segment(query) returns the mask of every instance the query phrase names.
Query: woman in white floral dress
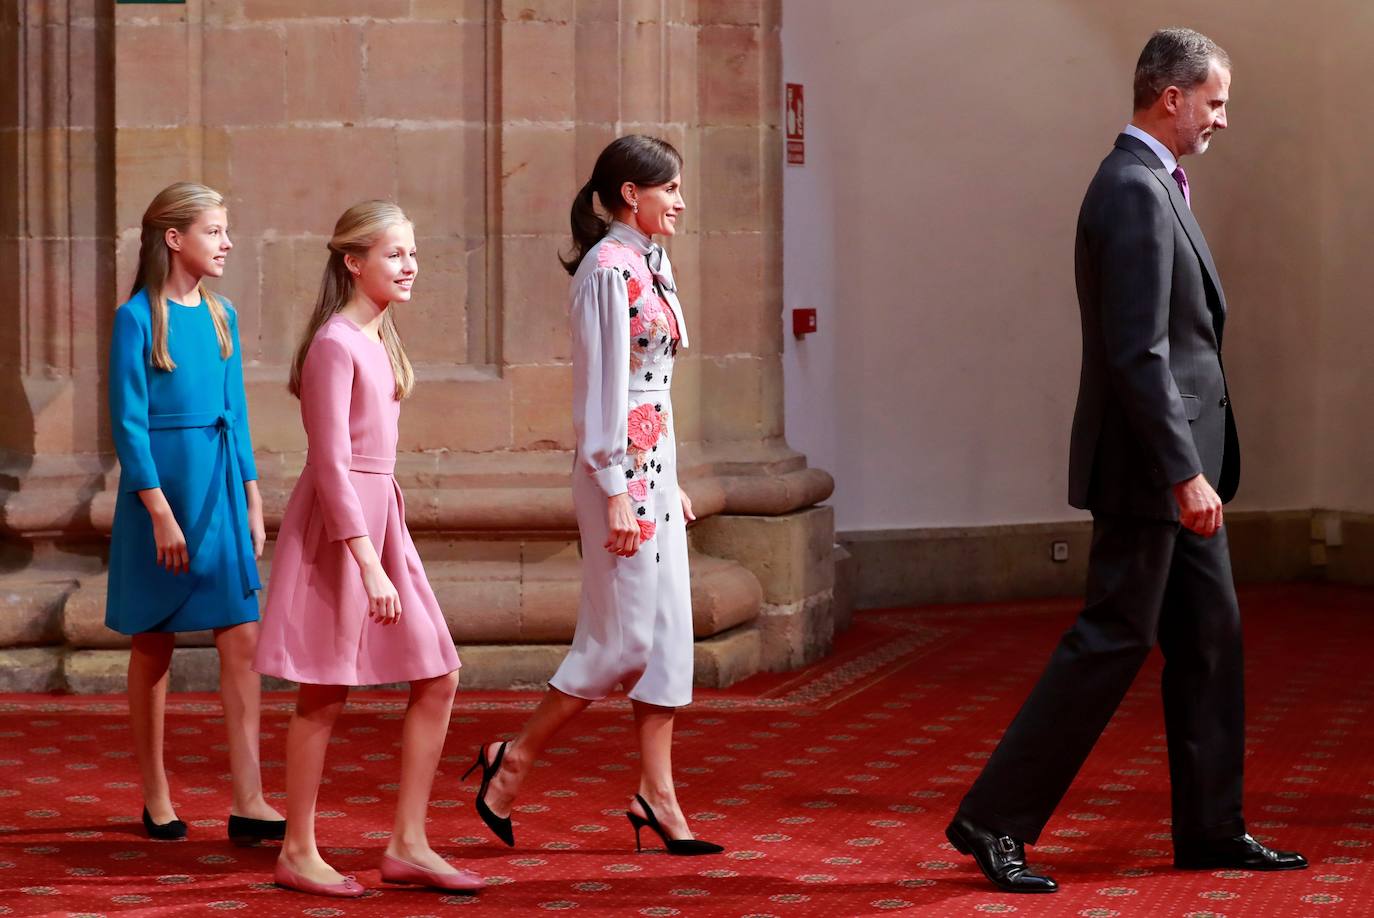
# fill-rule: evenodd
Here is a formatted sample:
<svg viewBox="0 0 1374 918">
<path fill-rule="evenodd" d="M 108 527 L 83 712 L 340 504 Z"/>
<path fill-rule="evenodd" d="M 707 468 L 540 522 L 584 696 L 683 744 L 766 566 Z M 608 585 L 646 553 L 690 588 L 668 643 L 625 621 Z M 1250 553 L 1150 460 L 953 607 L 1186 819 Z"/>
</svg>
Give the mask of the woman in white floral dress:
<svg viewBox="0 0 1374 918">
<path fill-rule="evenodd" d="M 583 554 L 583 588 L 574 642 L 540 706 L 515 740 L 482 746 L 473 769 L 483 770 L 476 808 L 486 824 L 509 846 L 515 843 L 509 814 L 521 784 L 551 736 L 593 701 L 623 685 L 635 711 L 641 756 L 640 786 L 626 813 L 639 841 L 640 829 L 650 827 L 673 854 L 715 854 L 723 848 L 692 837 L 675 795 L 670 761 L 674 710 L 691 702 L 693 639 L 685 523 L 693 519 L 690 499 L 678 489 L 669 391 L 677 351 L 688 341 L 669 258 L 652 237 L 673 235 L 682 210 L 680 154 L 665 141 L 634 134 L 612 142 L 599 156 L 591 178 L 575 198 L 571 218 L 575 250 L 564 266 L 573 275 L 570 302 L 574 357 L 574 422 L 577 444 L 572 486 Z M 613 215 L 609 223 L 595 211 L 594 197 Z"/>
</svg>

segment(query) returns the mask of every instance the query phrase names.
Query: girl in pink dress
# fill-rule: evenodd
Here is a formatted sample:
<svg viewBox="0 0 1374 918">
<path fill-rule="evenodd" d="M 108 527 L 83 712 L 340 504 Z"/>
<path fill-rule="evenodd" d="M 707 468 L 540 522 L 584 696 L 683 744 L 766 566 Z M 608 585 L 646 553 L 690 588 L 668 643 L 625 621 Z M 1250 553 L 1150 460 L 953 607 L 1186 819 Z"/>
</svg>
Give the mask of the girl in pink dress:
<svg viewBox="0 0 1374 918">
<path fill-rule="evenodd" d="M 322 895 L 358 897 L 366 890 L 351 877 L 343 877 L 321 858 L 314 833 L 314 814 L 327 745 L 350 686 L 407 681 L 412 685 L 403 729 L 401 775 L 394 828 L 381 865 L 381 879 L 453 891 L 474 891 L 484 884 L 474 873 L 455 869 L 430 848 L 425 829 L 426 809 L 449 722 L 460 666 L 450 633 L 405 524 L 403 499 L 394 477 L 400 401 L 411 391 L 415 379 L 390 312 L 392 305 L 409 301 L 417 267 L 413 227 L 398 206 L 386 201 L 366 201 L 347 210 L 336 223 L 317 303 L 293 362 L 289 391 L 299 397 L 309 449 L 305 468 L 291 495 L 278 533 L 255 669 L 301 683 L 287 742 L 287 832 L 274 874 L 278 885 Z"/>
</svg>

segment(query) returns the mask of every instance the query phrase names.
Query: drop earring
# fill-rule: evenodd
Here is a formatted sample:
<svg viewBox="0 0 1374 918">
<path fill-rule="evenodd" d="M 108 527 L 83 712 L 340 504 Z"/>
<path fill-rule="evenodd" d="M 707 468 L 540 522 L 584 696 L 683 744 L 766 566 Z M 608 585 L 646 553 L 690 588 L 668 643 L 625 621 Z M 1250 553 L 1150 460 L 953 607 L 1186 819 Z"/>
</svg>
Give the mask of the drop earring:
<svg viewBox="0 0 1374 918">
<path fill-rule="evenodd" d="M 632 213 L 637 215 L 638 211 L 638 206 L 637 202 L 632 202 Z"/>
</svg>

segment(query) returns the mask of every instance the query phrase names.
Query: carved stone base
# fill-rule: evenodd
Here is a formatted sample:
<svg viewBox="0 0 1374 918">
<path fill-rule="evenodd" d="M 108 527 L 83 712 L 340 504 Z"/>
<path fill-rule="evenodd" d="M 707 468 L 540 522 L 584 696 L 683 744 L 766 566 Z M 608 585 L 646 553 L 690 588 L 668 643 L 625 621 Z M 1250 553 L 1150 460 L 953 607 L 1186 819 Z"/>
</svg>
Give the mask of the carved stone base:
<svg viewBox="0 0 1374 918">
<path fill-rule="evenodd" d="M 696 685 L 722 688 L 757 672 L 790 670 L 811 662 L 828 653 L 836 629 L 849 621 L 851 589 L 835 576 L 837 558 L 843 567 L 845 554 L 834 545 L 831 509 L 822 506 L 779 516 L 716 516 L 691 529 Z M 462 685 L 475 689 L 536 688 L 542 686 L 561 662 L 573 633 L 580 590 L 580 564 L 575 543 L 564 540 L 492 542 L 455 539 L 423 535 L 421 552 L 463 660 Z M 124 691 L 128 638 L 104 627 L 105 578 L 103 573 L 76 580 L 11 579 L 0 595 L 9 599 L 11 640 L 25 638 L 34 643 L 63 642 L 59 645 L 0 651 L 4 674 L 0 690 L 116 693 Z M 209 631 L 179 634 L 170 684 L 173 691 L 211 691 L 218 687 L 218 660 Z M 290 684 L 267 679 L 268 689 Z M 270 577 L 270 561 L 263 562 L 264 579 Z"/>
</svg>

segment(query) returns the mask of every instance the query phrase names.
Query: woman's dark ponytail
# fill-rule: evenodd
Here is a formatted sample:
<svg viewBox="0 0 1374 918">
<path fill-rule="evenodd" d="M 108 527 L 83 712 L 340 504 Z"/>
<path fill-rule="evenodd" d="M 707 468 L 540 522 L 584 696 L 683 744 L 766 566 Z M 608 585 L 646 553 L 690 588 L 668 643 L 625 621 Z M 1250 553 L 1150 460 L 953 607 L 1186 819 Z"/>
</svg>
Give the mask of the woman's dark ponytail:
<svg viewBox="0 0 1374 918">
<path fill-rule="evenodd" d="M 575 197 L 570 214 L 570 220 L 573 248 L 566 258 L 560 257 L 560 262 L 570 275 L 575 274 L 580 263 L 590 249 L 606 235 L 611 225 L 596 209 L 595 198 L 600 198 L 601 207 L 612 214 L 625 206 L 620 189 L 627 182 L 647 187 L 665 184 L 681 173 L 682 157 L 672 145 L 661 139 L 636 134 L 617 138 L 602 151 L 596 162 L 591 177 Z"/>
<path fill-rule="evenodd" d="M 578 266 L 588 250 L 605 236 L 609 229 L 609 223 L 596 212 L 594 201 L 594 180 L 589 180 L 582 188 L 574 200 L 570 215 L 570 220 L 573 243 L 573 251 L 567 259 L 559 259 L 569 274 L 575 274 Z"/>
</svg>

